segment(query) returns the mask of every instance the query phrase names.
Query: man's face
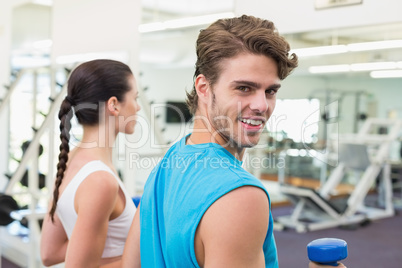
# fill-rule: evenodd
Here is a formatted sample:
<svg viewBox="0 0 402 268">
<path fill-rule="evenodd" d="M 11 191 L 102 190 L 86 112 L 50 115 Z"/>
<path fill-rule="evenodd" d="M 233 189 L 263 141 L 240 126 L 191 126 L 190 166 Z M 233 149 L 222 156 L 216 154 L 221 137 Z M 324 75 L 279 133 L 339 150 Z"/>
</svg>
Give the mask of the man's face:
<svg viewBox="0 0 402 268">
<path fill-rule="evenodd" d="M 213 87 L 207 107 L 207 113 L 208 119 L 211 123 L 212 129 L 214 135 L 220 135 L 229 146 L 237 147 L 239 149 L 255 146 L 259 142 L 260 135 L 274 109 L 276 100 L 276 93 L 280 86 L 280 81 L 277 71 L 277 65 L 274 60 L 265 56 L 248 53 L 244 53 L 222 62 L 222 71 L 216 83 Z"/>
</svg>

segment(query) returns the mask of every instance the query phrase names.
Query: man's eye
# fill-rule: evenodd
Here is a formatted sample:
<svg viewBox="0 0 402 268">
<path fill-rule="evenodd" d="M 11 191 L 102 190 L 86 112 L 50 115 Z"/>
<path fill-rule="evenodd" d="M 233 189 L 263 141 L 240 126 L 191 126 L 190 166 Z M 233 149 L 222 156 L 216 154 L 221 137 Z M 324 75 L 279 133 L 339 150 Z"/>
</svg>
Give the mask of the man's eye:
<svg viewBox="0 0 402 268">
<path fill-rule="evenodd" d="M 240 91 L 247 92 L 251 90 L 247 87 L 243 86 L 239 86 L 238 88 Z"/>
<path fill-rule="evenodd" d="M 277 92 L 277 90 L 273 89 L 268 89 L 270 90 L 266 90 L 266 93 L 270 95 L 275 95 Z"/>
</svg>

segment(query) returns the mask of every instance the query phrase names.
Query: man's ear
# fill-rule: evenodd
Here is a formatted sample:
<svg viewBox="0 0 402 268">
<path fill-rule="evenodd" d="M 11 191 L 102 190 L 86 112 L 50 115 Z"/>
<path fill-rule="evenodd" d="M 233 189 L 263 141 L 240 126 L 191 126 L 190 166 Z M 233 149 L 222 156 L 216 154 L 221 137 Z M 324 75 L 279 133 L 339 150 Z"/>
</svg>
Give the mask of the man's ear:
<svg viewBox="0 0 402 268">
<path fill-rule="evenodd" d="M 200 101 L 205 103 L 208 101 L 210 92 L 210 86 L 208 81 L 204 75 L 202 74 L 201 74 L 197 76 L 194 83 L 197 94 Z"/>
<path fill-rule="evenodd" d="M 115 96 L 114 96 L 110 98 L 109 99 L 106 103 L 106 110 L 108 110 L 112 115 L 116 116 L 118 115 L 120 110 L 120 106 L 119 102 Z"/>
</svg>

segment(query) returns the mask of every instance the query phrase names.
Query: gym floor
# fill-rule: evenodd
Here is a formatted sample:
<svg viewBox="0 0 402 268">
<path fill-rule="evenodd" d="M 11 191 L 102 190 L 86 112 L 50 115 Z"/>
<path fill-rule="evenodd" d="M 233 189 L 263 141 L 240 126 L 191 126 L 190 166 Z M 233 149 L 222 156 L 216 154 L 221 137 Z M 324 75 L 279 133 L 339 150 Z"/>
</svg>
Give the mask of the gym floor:
<svg viewBox="0 0 402 268">
<path fill-rule="evenodd" d="M 284 231 L 275 231 L 274 235 L 277 243 L 279 262 L 279 267 L 284 268 L 308 267 L 307 251 L 306 247 L 309 242 L 319 238 L 331 237 L 345 240 L 348 245 L 348 256 L 343 262 L 348 268 L 375 267 L 400 268 L 402 261 L 402 209 L 397 209 L 394 217 L 373 221 L 366 225 L 352 227 L 347 229 L 343 228 L 333 228 L 300 234 L 291 229 Z M 293 207 L 280 207 L 272 208 L 273 217 L 284 215 L 289 215 Z"/>
<path fill-rule="evenodd" d="M 19 268 L 19 266 L 18 266 L 13 263 L 2 257 L 1 262 L 1 267 L 4 268 Z"/>
</svg>

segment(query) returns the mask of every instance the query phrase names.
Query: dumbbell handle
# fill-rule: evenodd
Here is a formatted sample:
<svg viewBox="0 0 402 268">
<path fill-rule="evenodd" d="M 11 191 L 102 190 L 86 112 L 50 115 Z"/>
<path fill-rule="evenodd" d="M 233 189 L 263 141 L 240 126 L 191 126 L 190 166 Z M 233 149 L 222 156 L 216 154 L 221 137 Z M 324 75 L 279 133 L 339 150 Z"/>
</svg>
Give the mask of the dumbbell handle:
<svg viewBox="0 0 402 268">
<path fill-rule="evenodd" d="M 338 266 L 338 261 L 345 259 L 347 256 L 347 244 L 344 240 L 333 238 L 324 238 L 320 239 L 317 239 L 311 242 L 307 246 L 308 256 L 310 260 L 324 265 Z"/>
<path fill-rule="evenodd" d="M 329 263 L 318 263 L 322 265 L 334 266 L 338 266 L 339 263 L 337 262 L 333 262 Z"/>
</svg>

